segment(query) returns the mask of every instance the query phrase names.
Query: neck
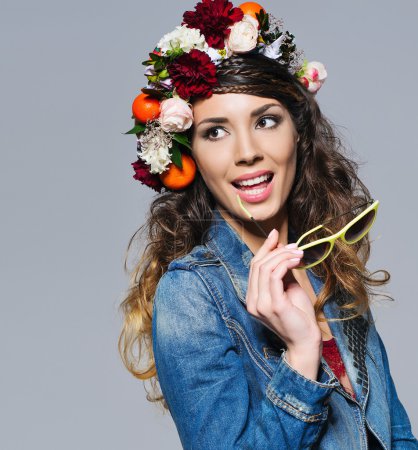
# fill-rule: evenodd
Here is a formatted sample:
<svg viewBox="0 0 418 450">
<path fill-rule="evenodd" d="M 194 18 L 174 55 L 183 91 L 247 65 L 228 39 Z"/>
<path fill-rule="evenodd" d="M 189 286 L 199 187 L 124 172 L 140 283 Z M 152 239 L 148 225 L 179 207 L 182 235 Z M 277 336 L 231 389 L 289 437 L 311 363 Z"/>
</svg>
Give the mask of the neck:
<svg viewBox="0 0 418 450">
<path fill-rule="evenodd" d="M 254 255 L 265 242 L 266 238 L 258 227 L 249 219 L 244 219 L 230 214 L 230 212 L 218 206 L 219 211 L 222 216 L 238 234 Z M 275 216 L 263 221 L 257 221 L 267 236 L 273 228 L 277 229 L 279 233 L 279 242 L 285 245 L 288 243 L 288 216 L 286 208 L 282 208 Z"/>
</svg>

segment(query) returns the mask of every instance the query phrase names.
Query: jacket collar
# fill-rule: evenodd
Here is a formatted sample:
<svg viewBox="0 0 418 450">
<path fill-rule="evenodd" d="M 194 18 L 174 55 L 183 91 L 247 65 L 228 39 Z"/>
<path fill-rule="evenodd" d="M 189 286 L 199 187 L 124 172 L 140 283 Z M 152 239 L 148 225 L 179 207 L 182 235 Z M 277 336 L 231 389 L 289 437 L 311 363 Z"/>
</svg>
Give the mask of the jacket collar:
<svg viewBox="0 0 418 450">
<path fill-rule="evenodd" d="M 254 255 L 234 228 L 223 218 L 218 209 L 214 209 L 214 218 L 208 232 L 208 238 L 206 245 L 220 260 L 227 272 L 233 284 L 239 300 L 245 305 L 245 299 L 248 283 L 250 262 Z M 348 375 L 356 395 L 357 401 L 364 404 L 367 400 L 368 390 L 368 378 L 365 358 L 368 323 L 364 317 L 360 317 L 346 321 L 332 321 L 328 322 L 338 347 Z M 332 296 L 324 305 L 323 314 L 328 319 L 342 319 L 350 314 L 340 309 L 339 306 L 344 303 L 345 299 Z M 307 275 L 317 296 L 323 287 L 323 281 L 308 268 Z"/>
</svg>

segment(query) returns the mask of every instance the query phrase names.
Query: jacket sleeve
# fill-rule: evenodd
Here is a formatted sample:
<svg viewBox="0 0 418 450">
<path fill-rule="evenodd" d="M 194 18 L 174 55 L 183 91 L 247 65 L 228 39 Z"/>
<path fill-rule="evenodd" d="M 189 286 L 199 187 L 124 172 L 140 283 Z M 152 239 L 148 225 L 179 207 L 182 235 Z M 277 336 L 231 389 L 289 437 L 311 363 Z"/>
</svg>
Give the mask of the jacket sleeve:
<svg viewBox="0 0 418 450">
<path fill-rule="evenodd" d="M 391 428 L 392 436 L 391 440 L 393 450 L 418 450 L 418 442 L 412 433 L 411 426 L 408 416 L 404 407 L 398 397 L 394 383 L 391 375 L 387 353 L 384 345 L 379 333 L 377 333 L 378 339 L 382 354 L 383 360 L 384 371 L 386 379 L 386 388 L 390 405 Z"/>
<path fill-rule="evenodd" d="M 317 381 L 307 379 L 288 365 L 283 354 L 270 381 L 266 383 L 264 394 L 255 401 L 249 393 L 249 383 L 231 331 L 228 327 L 214 298 L 198 273 L 191 270 L 174 270 L 165 273 L 158 284 L 154 301 L 153 322 L 153 348 L 158 378 L 161 389 L 177 428 L 183 447 L 196 450 L 229 449 L 310 448 L 315 442 L 327 417 L 327 400 L 338 381 L 321 365 Z"/>
</svg>

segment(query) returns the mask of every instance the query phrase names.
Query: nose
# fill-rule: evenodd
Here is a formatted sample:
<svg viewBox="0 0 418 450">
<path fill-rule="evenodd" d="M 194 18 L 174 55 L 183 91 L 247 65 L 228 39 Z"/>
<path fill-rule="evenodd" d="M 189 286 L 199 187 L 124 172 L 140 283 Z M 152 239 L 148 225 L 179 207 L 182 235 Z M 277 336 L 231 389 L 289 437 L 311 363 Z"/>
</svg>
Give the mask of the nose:
<svg viewBox="0 0 418 450">
<path fill-rule="evenodd" d="M 255 141 L 251 137 L 250 133 L 246 132 L 242 132 L 236 135 L 235 150 L 235 165 L 252 165 L 257 161 L 263 159 L 263 156 Z"/>
</svg>

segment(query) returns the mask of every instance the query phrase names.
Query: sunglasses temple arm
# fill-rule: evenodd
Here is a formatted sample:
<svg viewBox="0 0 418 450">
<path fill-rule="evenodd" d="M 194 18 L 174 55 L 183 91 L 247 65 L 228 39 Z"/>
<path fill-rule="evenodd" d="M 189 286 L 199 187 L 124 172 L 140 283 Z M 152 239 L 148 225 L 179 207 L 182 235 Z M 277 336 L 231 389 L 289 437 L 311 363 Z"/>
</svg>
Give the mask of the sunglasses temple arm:
<svg viewBox="0 0 418 450">
<path fill-rule="evenodd" d="M 268 235 L 264 230 L 252 216 L 250 212 L 243 206 L 241 199 L 239 195 L 237 195 L 237 199 L 238 203 L 241 208 L 251 220 L 257 227 L 267 239 Z"/>
<path fill-rule="evenodd" d="M 299 238 L 296 243 L 299 244 L 305 237 L 314 232 L 322 228 L 323 226 L 324 225 L 320 225 L 308 231 L 301 236 Z"/>
<path fill-rule="evenodd" d="M 264 230 L 252 216 L 251 218 L 252 222 L 253 222 L 267 239 L 268 235 Z"/>
<path fill-rule="evenodd" d="M 342 217 L 352 212 L 354 209 L 363 207 L 370 204 L 373 204 L 375 201 L 373 198 L 365 203 L 354 206 L 351 210 L 341 214 L 335 216 L 328 220 L 322 224 L 323 226 L 333 221 L 337 218 Z"/>
</svg>

